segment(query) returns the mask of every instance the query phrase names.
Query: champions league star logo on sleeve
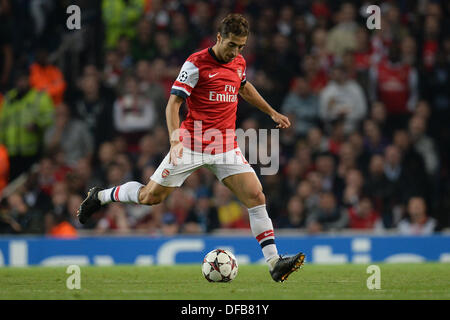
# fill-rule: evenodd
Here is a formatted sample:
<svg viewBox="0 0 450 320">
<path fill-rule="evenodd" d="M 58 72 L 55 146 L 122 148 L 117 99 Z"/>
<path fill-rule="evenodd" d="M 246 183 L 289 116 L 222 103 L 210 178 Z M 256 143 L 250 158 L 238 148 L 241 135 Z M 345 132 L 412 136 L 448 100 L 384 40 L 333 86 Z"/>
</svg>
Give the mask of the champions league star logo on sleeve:
<svg viewBox="0 0 450 320">
<path fill-rule="evenodd" d="M 186 71 L 182 71 L 179 76 L 178 80 L 181 82 L 185 82 L 187 80 L 188 76 L 187 72 Z"/>
</svg>

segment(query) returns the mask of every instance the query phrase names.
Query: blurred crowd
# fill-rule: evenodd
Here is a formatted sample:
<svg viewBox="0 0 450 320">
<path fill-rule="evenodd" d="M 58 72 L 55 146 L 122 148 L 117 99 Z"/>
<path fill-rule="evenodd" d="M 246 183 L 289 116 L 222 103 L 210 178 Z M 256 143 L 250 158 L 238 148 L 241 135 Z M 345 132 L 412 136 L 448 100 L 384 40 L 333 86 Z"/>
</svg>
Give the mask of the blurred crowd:
<svg viewBox="0 0 450 320">
<path fill-rule="evenodd" d="M 76 236 L 82 229 L 101 234 L 110 232 L 156 234 L 201 233 L 224 229 L 249 229 L 248 213 L 228 189 L 206 169 L 196 171 L 163 203 L 152 207 L 114 203 L 106 206 L 85 225 L 79 225 L 75 212 L 91 186 L 112 187 L 133 180 L 146 184 L 170 148 L 165 119 L 165 109 L 171 86 L 186 58 L 195 51 L 214 45 L 218 23 L 229 12 L 243 13 L 250 23 L 251 34 L 242 54 L 247 62 L 247 78 L 275 109 L 289 116 L 293 127 L 280 131 L 280 169 L 277 174 L 260 176 L 267 202 L 268 211 L 276 229 L 289 228 L 312 234 L 349 229 L 377 232 L 395 230 L 402 234 L 429 234 L 449 227 L 450 195 L 450 1 L 408 1 L 234 0 L 193 1 L 189 0 L 106 0 L 100 1 L 0 0 L 0 233 L 33 233 L 57 236 Z M 272 119 L 240 99 L 237 128 L 274 129 Z M 68 30 L 66 7 L 75 3 L 81 7 L 81 30 Z M 381 9 L 381 29 L 369 30 L 366 25 L 368 4 L 377 4 Z M 28 173 L 15 188 L 5 187 L 24 173 Z"/>
</svg>

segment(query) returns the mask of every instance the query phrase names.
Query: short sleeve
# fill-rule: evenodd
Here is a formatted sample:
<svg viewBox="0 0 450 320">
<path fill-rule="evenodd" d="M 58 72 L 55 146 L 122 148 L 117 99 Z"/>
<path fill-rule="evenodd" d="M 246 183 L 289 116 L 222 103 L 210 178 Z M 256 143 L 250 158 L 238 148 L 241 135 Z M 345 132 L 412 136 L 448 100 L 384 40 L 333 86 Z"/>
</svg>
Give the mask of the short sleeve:
<svg viewBox="0 0 450 320">
<path fill-rule="evenodd" d="M 199 77 L 199 69 L 195 64 L 190 61 L 186 61 L 183 65 L 178 76 L 173 85 L 171 90 L 171 94 L 174 94 L 181 97 L 185 99 L 189 96 L 196 85 L 198 81 Z"/>
<path fill-rule="evenodd" d="M 243 71 L 241 81 L 241 87 L 242 87 L 246 84 L 247 80 L 246 77 L 246 62 L 244 58 L 243 60 Z"/>
</svg>

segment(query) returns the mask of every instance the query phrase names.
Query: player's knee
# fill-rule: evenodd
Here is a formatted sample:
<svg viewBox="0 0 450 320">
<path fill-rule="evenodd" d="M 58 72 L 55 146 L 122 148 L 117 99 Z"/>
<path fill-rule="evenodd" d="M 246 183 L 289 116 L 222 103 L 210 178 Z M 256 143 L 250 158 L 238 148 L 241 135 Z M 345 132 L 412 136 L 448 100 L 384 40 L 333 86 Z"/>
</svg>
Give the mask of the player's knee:
<svg viewBox="0 0 450 320">
<path fill-rule="evenodd" d="M 252 206 L 260 205 L 265 204 L 266 201 L 265 196 L 262 190 L 258 189 L 250 192 L 249 197 L 249 201 L 250 201 Z"/>
</svg>

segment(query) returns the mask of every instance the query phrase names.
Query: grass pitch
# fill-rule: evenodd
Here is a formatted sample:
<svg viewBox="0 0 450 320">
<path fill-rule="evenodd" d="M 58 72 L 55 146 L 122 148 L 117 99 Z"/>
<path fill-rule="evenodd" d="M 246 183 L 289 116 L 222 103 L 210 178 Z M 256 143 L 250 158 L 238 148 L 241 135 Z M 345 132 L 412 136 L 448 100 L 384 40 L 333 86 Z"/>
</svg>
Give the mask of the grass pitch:
<svg viewBox="0 0 450 320">
<path fill-rule="evenodd" d="M 239 272 L 235 280 L 229 283 L 209 283 L 203 278 L 200 265 L 158 266 L 119 266 L 103 267 L 91 266 L 81 267 L 81 290 L 69 290 L 66 286 L 67 278 L 71 275 L 66 273 L 66 267 L 0 268 L 0 299 L 38 299 L 65 299 L 102 299 L 192 300 L 272 300 L 375 299 L 421 299 L 446 300 L 450 299 L 450 264 L 425 263 L 423 264 L 377 264 L 381 270 L 381 289 L 369 290 L 366 284 L 370 274 L 366 273 L 367 265 L 310 265 L 306 264 L 304 268 L 292 274 L 285 283 L 276 283 L 272 280 L 265 265 L 244 265 L 239 267 Z"/>
</svg>

